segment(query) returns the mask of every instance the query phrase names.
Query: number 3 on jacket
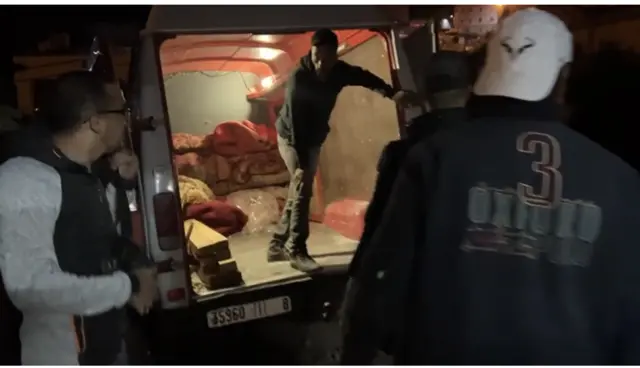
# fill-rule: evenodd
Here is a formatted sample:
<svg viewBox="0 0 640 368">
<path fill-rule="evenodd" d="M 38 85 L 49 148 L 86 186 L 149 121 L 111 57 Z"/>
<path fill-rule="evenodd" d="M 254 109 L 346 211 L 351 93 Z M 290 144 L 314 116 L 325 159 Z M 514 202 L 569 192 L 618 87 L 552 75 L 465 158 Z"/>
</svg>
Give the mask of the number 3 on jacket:
<svg viewBox="0 0 640 368">
<path fill-rule="evenodd" d="M 525 183 L 519 182 L 517 186 L 518 190 L 518 195 L 523 203 L 534 206 L 551 208 L 558 204 L 562 196 L 562 190 L 563 182 L 562 173 L 559 171 L 561 163 L 561 146 L 557 139 L 552 135 L 536 132 L 527 132 L 520 135 L 517 140 L 517 150 L 521 153 L 538 156 L 540 158 L 532 162 L 531 168 L 535 173 L 539 174 L 539 179 L 536 180 L 537 183 Z"/>
</svg>

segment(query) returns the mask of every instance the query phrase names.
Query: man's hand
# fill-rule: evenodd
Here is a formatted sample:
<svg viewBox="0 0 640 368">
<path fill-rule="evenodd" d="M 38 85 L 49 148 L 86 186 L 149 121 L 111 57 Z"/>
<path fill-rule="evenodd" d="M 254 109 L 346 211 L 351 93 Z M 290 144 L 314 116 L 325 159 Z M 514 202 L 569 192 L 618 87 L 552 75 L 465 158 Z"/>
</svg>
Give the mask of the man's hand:
<svg viewBox="0 0 640 368">
<path fill-rule="evenodd" d="M 134 294 L 136 295 L 132 295 L 129 301 L 129 305 L 133 307 L 139 315 L 144 315 L 148 314 L 149 310 L 150 310 L 153 303 L 146 300 L 139 294 Z"/>
<path fill-rule="evenodd" d="M 400 90 L 393 95 L 392 100 L 404 107 L 412 106 L 415 105 L 419 105 L 423 103 L 416 92 L 404 90 Z"/>
<path fill-rule="evenodd" d="M 131 297 L 130 303 L 140 315 L 144 315 L 148 313 L 157 297 L 156 270 L 153 268 L 141 268 L 134 271 L 134 274 L 137 278 L 140 284 L 140 291 Z"/>
<path fill-rule="evenodd" d="M 113 170 L 117 170 L 121 178 L 127 180 L 133 180 L 137 177 L 139 168 L 139 162 L 137 156 L 129 151 L 123 150 L 115 153 L 111 156 L 110 160 L 111 166 Z"/>
</svg>

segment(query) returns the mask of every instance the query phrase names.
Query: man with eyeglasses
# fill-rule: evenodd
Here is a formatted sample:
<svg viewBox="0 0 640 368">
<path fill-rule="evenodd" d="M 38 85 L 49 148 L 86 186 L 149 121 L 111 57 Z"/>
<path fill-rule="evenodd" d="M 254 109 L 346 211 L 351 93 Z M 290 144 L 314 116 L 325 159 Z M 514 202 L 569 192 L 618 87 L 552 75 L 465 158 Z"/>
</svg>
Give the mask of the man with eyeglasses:
<svg viewBox="0 0 640 368">
<path fill-rule="evenodd" d="M 155 275 L 142 254 L 118 234 L 101 179 L 91 168 L 103 156 L 121 150 L 126 121 L 123 99 L 118 88 L 110 85 L 94 74 L 87 72 L 74 72 L 59 77 L 48 105 L 44 107 L 41 122 L 48 132 L 35 144 L 28 144 L 12 153 L 12 157 L 0 166 L 0 269 L 7 295 L 24 316 L 20 332 L 23 364 L 46 365 L 109 365 L 119 362 L 122 350 L 126 318 L 122 307 L 128 303 L 142 314 L 148 312 L 156 296 Z M 113 168 L 118 171 L 126 166 L 121 162 L 113 162 Z"/>
</svg>

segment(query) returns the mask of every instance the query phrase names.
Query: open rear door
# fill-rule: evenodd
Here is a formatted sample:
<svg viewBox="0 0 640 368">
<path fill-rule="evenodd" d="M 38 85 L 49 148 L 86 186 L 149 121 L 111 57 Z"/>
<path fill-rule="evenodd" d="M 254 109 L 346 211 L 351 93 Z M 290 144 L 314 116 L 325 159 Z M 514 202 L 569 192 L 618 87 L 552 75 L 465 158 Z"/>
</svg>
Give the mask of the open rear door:
<svg viewBox="0 0 640 368">
<path fill-rule="evenodd" d="M 115 70 L 110 44 L 104 37 L 96 36 L 93 40 L 88 56 L 86 60 L 85 69 L 91 72 L 102 75 L 104 79 L 113 85 L 113 88 L 119 89 L 123 96 L 128 97 L 126 92 L 128 88 L 125 82 L 118 79 Z M 130 211 L 137 211 L 136 190 L 129 190 L 127 193 Z M 130 118 L 124 139 L 124 147 L 135 152 L 132 143 L 130 124 Z M 116 221 L 121 222 L 133 223 L 131 216 L 122 216 L 123 218 L 118 218 Z M 130 112 L 129 101 L 127 97 L 126 102 L 126 109 Z"/>
<path fill-rule="evenodd" d="M 148 256 L 155 261 L 158 268 L 158 283 L 162 308 L 177 308 L 186 306 L 190 297 L 190 287 L 183 259 L 186 248 L 181 246 L 183 234 L 181 223 L 181 211 L 177 197 L 173 172 L 171 166 L 153 162 L 159 151 L 153 142 L 165 142 L 167 132 L 161 128 L 164 115 L 160 96 L 159 69 L 154 68 L 157 62 L 153 38 L 145 36 L 141 45 L 150 49 L 144 53 L 137 47 L 132 48 L 129 77 L 126 82 L 117 78 L 110 43 L 103 37 L 95 37 L 85 68 L 95 73 L 99 73 L 119 88 L 125 97 L 129 114 L 129 126 L 124 143 L 126 147 L 136 153 L 140 160 L 140 172 L 137 189 L 127 192 L 129 203 L 130 216 L 119 221 L 131 221 L 134 241 L 145 248 Z M 143 95 L 145 89 L 156 92 Z M 144 216 L 143 213 L 153 213 L 153 216 Z M 145 193 L 150 193 L 150 198 L 145 197 Z M 167 145 L 162 145 L 162 149 L 167 149 Z"/>
<path fill-rule="evenodd" d="M 413 22 L 409 26 L 397 27 L 392 30 L 392 44 L 395 51 L 395 57 L 397 65 L 397 75 L 400 85 L 404 89 L 421 92 L 422 86 L 423 72 L 427 65 L 430 57 L 436 52 L 436 36 L 433 21 L 423 21 L 421 22 Z M 428 106 L 419 106 L 406 109 L 404 113 L 405 123 L 427 111 Z M 404 135 L 404 129 L 400 130 Z"/>
</svg>

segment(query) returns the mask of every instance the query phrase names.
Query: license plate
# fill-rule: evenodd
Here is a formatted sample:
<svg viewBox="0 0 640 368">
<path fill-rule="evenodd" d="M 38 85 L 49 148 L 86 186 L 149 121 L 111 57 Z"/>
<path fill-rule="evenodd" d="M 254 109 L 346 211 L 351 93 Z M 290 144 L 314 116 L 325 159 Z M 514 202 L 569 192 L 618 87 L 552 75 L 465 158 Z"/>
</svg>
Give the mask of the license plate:
<svg viewBox="0 0 640 368">
<path fill-rule="evenodd" d="M 283 296 L 241 305 L 230 306 L 210 311 L 207 314 L 207 320 L 209 328 L 217 328 L 225 326 L 269 317 L 288 313 L 292 311 L 291 299 L 287 296 Z"/>
</svg>

